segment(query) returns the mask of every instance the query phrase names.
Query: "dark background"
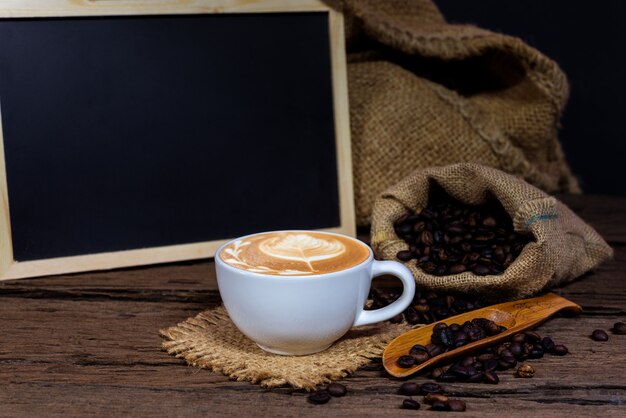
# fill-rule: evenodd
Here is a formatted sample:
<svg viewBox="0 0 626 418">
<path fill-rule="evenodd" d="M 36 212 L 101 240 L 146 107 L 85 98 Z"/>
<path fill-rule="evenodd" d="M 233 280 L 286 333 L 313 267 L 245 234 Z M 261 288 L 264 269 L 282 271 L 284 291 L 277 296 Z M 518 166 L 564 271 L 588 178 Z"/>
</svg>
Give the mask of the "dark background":
<svg viewBox="0 0 626 418">
<path fill-rule="evenodd" d="M 456 0 L 436 0 L 437 5 L 450 23 L 472 23 L 483 28 L 519 37 L 560 64 L 569 79 L 571 91 L 569 101 L 562 119 L 562 129 L 559 135 L 567 158 L 585 193 L 616 195 L 626 195 L 626 185 L 623 181 L 624 177 L 626 146 L 626 86 L 625 82 L 626 72 L 626 32 L 624 24 L 626 17 L 626 2 L 618 0 L 607 0 L 595 2 L 580 2 L 564 0 L 482 0 L 478 1 Z"/>
</svg>

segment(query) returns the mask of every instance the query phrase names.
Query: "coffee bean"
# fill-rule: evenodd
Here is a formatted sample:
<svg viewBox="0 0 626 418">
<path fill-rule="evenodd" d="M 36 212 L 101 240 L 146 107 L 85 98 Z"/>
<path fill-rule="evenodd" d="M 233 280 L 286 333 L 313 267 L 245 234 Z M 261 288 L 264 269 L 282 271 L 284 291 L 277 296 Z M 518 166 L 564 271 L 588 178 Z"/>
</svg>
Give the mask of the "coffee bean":
<svg viewBox="0 0 626 418">
<path fill-rule="evenodd" d="M 622 322 L 616 322 L 613 327 L 613 333 L 619 335 L 626 335 L 626 323 Z"/>
<path fill-rule="evenodd" d="M 455 347 L 459 347 L 468 343 L 469 339 L 469 337 L 467 333 L 463 331 L 458 331 L 453 334 L 454 343 Z"/>
<path fill-rule="evenodd" d="M 431 408 L 430 409 L 434 411 L 449 411 L 450 409 L 449 403 L 447 402 L 435 401 L 431 406 Z"/>
<path fill-rule="evenodd" d="M 535 332 L 531 331 L 526 331 L 524 334 L 526 335 L 526 339 L 530 342 L 533 343 L 537 342 L 541 340 L 541 336 Z"/>
<path fill-rule="evenodd" d="M 314 404 L 324 404 L 328 402 L 331 398 L 331 395 L 325 390 L 319 390 L 310 394 L 308 397 L 309 402 L 313 403 Z"/>
<path fill-rule="evenodd" d="M 437 380 L 441 382 L 447 383 L 451 383 L 456 382 L 458 377 L 456 374 L 449 371 L 447 371 L 440 375 Z"/>
<path fill-rule="evenodd" d="M 491 321 L 484 327 L 484 328 L 488 335 L 491 336 L 496 335 L 502 332 L 500 326 L 495 323 Z"/>
<path fill-rule="evenodd" d="M 477 373 L 470 376 L 468 380 L 469 382 L 474 383 L 479 383 L 483 381 L 484 379 L 484 373 L 482 372 L 477 372 Z"/>
<path fill-rule="evenodd" d="M 459 364 L 454 364 L 456 365 L 451 366 L 448 372 L 462 378 L 468 377 L 470 374 L 468 368 Z"/>
<path fill-rule="evenodd" d="M 514 335 L 511 341 L 514 343 L 524 344 L 526 341 L 526 335 L 522 333 L 520 333 Z"/>
<path fill-rule="evenodd" d="M 466 271 L 466 266 L 462 264 L 454 264 L 448 268 L 448 273 L 451 274 L 458 274 L 463 272 Z"/>
<path fill-rule="evenodd" d="M 427 352 L 427 351 L 426 347 L 422 345 L 417 344 L 413 346 L 410 351 L 409 354 L 414 354 L 418 352 Z"/>
<path fill-rule="evenodd" d="M 413 228 L 413 232 L 417 234 L 418 233 L 420 233 L 425 230 L 426 224 L 424 221 L 418 221 L 414 224 Z"/>
<path fill-rule="evenodd" d="M 541 342 L 542 345 L 545 351 L 550 353 L 554 351 L 555 345 L 554 341 L 549 337 L 544 337 Z"/>
<path fill-rule="evenodd" d="M 523 355 L 524 353 L 524 348 L 521 344 L 517 343 L 513 343 L 509 349 L 509 350 L 516 359 L 517 359 Z"/>
<path fill-rule="evenodd" d="M 492 370 L 486 370 L 484 373 L 484 382 L 487 383 L 491 384 L 495 384 L 499 383 L 499 378 L 497 374 Z"/>
<path fill-rule="evenodd" d="M 400 261 L 406 262 L 412 259 L 413 258 L 413 254 L 411 251 L 407 250 L 401 250 L 403 251 L 399 251 L 396 256 Z"/>
<path fill-rule="evenodd" d="M 336 397 L 340 397 L 345 396 L 347 392 L 347 388 L 343 385 L 338 383 L 333 382 L 328 385 L 326 389 L 328 393 L 332 396 Z"/>
<path fill-rule="evenodd" d="M 402 404 L 402 408 L 407 409 L 416 410 L 420 409 L 421 406 L 418 401 L 411 399 L 405 399 Z"/>
<path fill-rule="evenodd" d="M 470 341 L 477 341 L 486 337 L 486 333 L 483 329 L 478 327 L 473 327 L 475 328 L 471 328 L 468 332 L 468 334 Z"/>
<path fill-rule="evenodd" d="M 432 342 L 436 344 L 440 344 L 446 347 L 452 347 L 454 344 L 454 339 L 452 331 L 447 327 L 434 331 L 431 337 Z"/>
<path fill-rule="evenodd" d="M 401 314 L 399 314 L 388 320 L 392 323 L 396 323 L 394 324 L 401 323 L 403 319 L 403 315 Z"/>
<path fill-rule="evenodd" d="M 430 359 L 430 355 L 426 352 L 422 351 L 420 351 L 413 354 L 411 354 L 414 359 L 414 364 L 420 364 L 425 362 L 429 360 Z"/>
<path fill-rule="evenodd" d="M 409 306 L 404 312 L 407 322 L 412 325 L 418 324 L 420 321 L 418 312 L 413 307 Z"/>
<path fill-rule="evenodd" d="M 477 264 L 473 269 L 473 273 L 477 275 L 483 276 L 488 274 L 491 272 L 490 271 L 489 267 L 479 264 Z"/>
<path fill-rule="evenodd" d="M 516 361 L 508 362 L 510 361 L 500 360 L 498 362 L 497 370 L 501 371 L 510 369 L 516 366 Z"/>
<path fill-rule="evenodd" d="M 446 267 L 443 265 L 441 265 L 437 267 L 433 273 L 434 275 L 441 276 L 446 275 L 447 271 Z"/>
<path fill-rule="evenodd" d="M 439 401 L 440 402 L 448 402 L 448 397 L 445 395 L 437 393 L 428 393 L 424 398 L 424 402 L 431 405 L 435 402 Z"/>
<path fill-rule="evenodd" d="M 445 351 L 442 345 L 429 344 L 427 347 L 428 353 L 431 357 L 435 357 L 441 354 Z"/>
<path fill-rule="evenodd" d="M 476 359 L 477 358 L 469 356 L 471 357 L 466 357 L 461 360 L 460 364 L 465 367 L 471 366 L 476 363 Z"/>
<path fill-rule="evenodd" d="M 404 368 L 408 368 L 412 367 L 415 363 L 414 357 L 409 355 L 403 355 L 405 356 L 400 356 L 396 362 L 399 367 Z"/>
<path fill-rule="evenodd" d="M 415 396 L 419 394 L 421 389 L 419 384 L 418 384 L 414 382 L 405 382 L 400 386 L 399 393 L 401 394 L 409 396 Z"/>
<path fill-rule="evenodd" d="M 433 236 L 431 232 L 427 230 L 424 230 L 420 235 L 420 242 L 424 245 L 429 247 L 433 245 L 434 239 L 433 241 Z"/>
<path fill-rule="evenodd" d="M 603 342 L 608 340 L 608 335 L 605 331 L 600 329 L 597 329 L 592 332 L 591 337 L 594 341 L 601 341 Z"/>
<path fill-rule="evenodd" d="M 566 346 L 562 345 L 556 345 L 552 353 L 555 355 L 559 356 L 563 356 L 569 353 L 569 352 Z"/>
<path fill-rule="evenodd" d="M 477 355 L 477 360 L 484 363 L 495 358 L 495 355 L 492 353 L 485 353 L 478 356 Z"/>
<path fill-rule="evenodd" d="M 464 401 L 460 400 L 450 400 L 448 401 L 449 409 L 450 411 L 459 412 L 464 412 L 466 409 L 466 404 Z"/>
<path fill-rule="evenodd" d="M 421 388 L 422 392 L 426 394 L 431 393 L 442 393 L 443 389 L 440 385 L 433 383 L 428 382 L 421 385 Z"/>
<path fill-rule="evenodd" d="M 432 370 L 430 376 L 433 379 L 438 379 L 443 373 L 444 375 L 444 369 L 442 368 L 436 368 Z"/>
<path fill-rule="evenodd" d="M 535 370 L 531 365 L 527 364 L 522 364 L 522 365 L 518 367 L 516 374 L 517 377 L 526 378 L 531 378 L 535 375 Z"/>
<path fill-rule="evenodd" d="M 436 326 L 433 327 L 433 331 L 436 332 L 441 330 L 444 329 L 448 328 L 448 325 L 445 323 L 441 322 L 434 325 Z"/>
</svg>

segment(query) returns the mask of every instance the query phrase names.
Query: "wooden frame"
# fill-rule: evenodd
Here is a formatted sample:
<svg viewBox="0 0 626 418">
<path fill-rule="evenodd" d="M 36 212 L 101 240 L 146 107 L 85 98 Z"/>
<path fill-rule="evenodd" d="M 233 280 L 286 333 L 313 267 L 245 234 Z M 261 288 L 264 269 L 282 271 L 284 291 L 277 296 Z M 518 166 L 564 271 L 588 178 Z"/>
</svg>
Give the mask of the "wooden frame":
<svg viewBox="0 0 626 418">
<path fill-rule="evenodd" d="M 2 0 L 0 11 L 0 18 L 51 17 L 180 14 L 323 11 L 328 13 L 332 70 L 333 96 L 340 210 L 340 227 L 325 229 L 329 231 L 355 235 L 355 226 L 347 85 L 343 24 L 342 14 L 320 0 L 190 0 L 183 2 L 172 0 Z M 19 262 L 13 259 L 11 228 L 2 127 L 0 118 L 0 280 L 134 266 L 211 257 L 225 240 L 65 257 Z"/>
</svg>

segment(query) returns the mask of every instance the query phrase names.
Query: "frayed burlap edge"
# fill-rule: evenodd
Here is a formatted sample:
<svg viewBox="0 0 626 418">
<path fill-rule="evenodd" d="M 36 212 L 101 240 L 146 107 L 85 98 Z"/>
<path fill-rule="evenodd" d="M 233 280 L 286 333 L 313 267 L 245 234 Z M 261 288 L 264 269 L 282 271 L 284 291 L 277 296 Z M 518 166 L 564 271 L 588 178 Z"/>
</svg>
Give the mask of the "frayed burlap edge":
<svg viewBox="0 0 626 418">
<path fill-rule="evenodd" d="M 203 312 L 172 327 L 160 330 L 160 334 L 167 340 L 162 343 L 163 350 L 172 355 L 184 359 L 189 365 L 221 373 L 239 381 L 247 381 L 269 388 L 289 386 L 299 389 L 311 390 L 318 386 L 344 377 L 370 362 L 372 358 L 380 357 L 387 343 L 412 327 L 406 324 L 393 324 L 386 322 L 352 329 L 342 338 L 325 351 L 305 356 L 281 356 L 265 352 L 241 333 L 231 321 L 225 309 L 221 306 Z"/>
</svg>

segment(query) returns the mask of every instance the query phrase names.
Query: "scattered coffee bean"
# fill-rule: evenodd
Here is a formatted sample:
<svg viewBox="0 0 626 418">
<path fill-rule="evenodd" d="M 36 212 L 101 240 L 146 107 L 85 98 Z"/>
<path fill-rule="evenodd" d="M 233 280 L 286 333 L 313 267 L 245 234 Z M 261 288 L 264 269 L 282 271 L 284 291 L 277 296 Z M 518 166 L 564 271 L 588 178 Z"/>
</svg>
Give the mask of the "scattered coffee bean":
<svg viewBox="0 0 626 418">
<path fill-rule="evenodd" d="M 347 394 L 347 389 L 344 385 L 337 383 L 330 383 L 327 387 L 326 389 L 328 393 L 332 396 L 337 397 L 341 397 Z"/>
<path fill-rule="evenodd" d="M 461 273 L 469 270 L 477 275 L 500 274 L 512 263 L 531 238 L 514 231 L 511 219 L 500 203 L 494 200 L 480 206 L 472 206 L 464 204 L 452 198 L 440 186 L 433 186 L 430 191 L 428 205 L 418 213 L 398 219 L 394 224 L 395 233 L 409 245 L 409 249 L 398 252 L 396 256 L 401 261 L 406 262 L 417 258 L 417 265 L 426 273 L 441 276 Z"/>
<path fill-rule="evenodd" d="M 399 393 L 405 395 L 410 396 L 414 396 L 418 395 L 421 391 L 420 385 L 414 382 L 405 382 L 400 386 Z"/>
<path fill-rule="evenodd" d="M 313 403 L 314 404 L 324 404 L 328 402 L 331 398 L 331 395 L 325 390 L 319 390 L 310 394 L 308 397 L 309 402 Z"/>
<path fill-rule="evenodd" d="M 554 351 L 555 345 L 554 341 L 549 337 L 544 337 L 541 342 L 543 347 L 546 352 L 551 353 Z"/>
<path fill-rule="evenodd" d="M 428 382 L 421 385 L 421 391 L 426 394 L 433 393 L 443 393 L 443 389 L 440 385 L 433 383 Z"/>
<path fill-rule="evenodd" d="M 619 335 L 626 335 L 626 323 L 622 322 L 616 322 L 613 327 L 613 333 Z"/>
<path fill-rule="evenodd" d="M 464 401 L 460 400 L 450 400 L 448 401 L 449 409 L 450 411 L 459 412 L 464 412 L 466 409 L 466 404 Z"/>
<path fill-rule="evenodd" d="M 431 371 L 431 378 L 433 379 L 437 379 L 444 373 L 444 369 L 440 367 L 438 368 L 436 368 Z"/>
<path fill-rule="evenodd" d="M 499 383 L 499 378 L 497 374 L 494 371 L 490 370 L 486 370 L 484 373 L 484 382 L 487 383 L 491 384 L 495 384 Z"/>
<path fill-rule="evenodd" d="M 552 353 L 555 355 L 559 356 L 563 356 L 569 353 L 568 349 L 566 346 L 562 345 L 556 345 Z"/>
<path fill-rule="evenodd" d="M 533 343 L 537 342 L 541 340 L 541 336 L 537 333 L 533 331 L 527 331 L 524 333 L 526 337 L 526 340 L 532 343 Z"/>
<path fill-rule="evenodd" d="M 448 402 L 448 398 L 446 395 L 438 393 L 428 393 L 424 398 L 424 402 L 428 404 L 432 404 L 437 401 L 442 402 Z"/>
<path fill-rule="evenodd" d="M 411 399 L 405 399 L 402 404 L 402 408 L 407 409 L 416 410 L 420 409 L 420 405 L 421 406 L 418 401 Z"/>
<path fill-rule="evenodd" d="M 408 368 L 412 367 L 415 363 L 414 357 L 410 355 L 406 355 L 398 358 L 397 363 L 399 367 L 404 368 Z"/>
<path fill-rule="evenodd" d="M 594 341 L 601 341 L 603 342 L 608 340 L 608 335 L 605 331 L 600 329 L 597 329 L 592 332 L 591 337 Z"/>
<path fill-rule="evenodd" d="M 431 408 L 430 409 L 434 411 L 448 411 L 450 410 L 450 406 L 448 402 L 435 401 L 431 406 Z"/>
<path fill-rule="evenodd" d="M 516 376 L 522 378 L 531 378 L 533 377 L 535 373 L 535 368 L 528 364 L 522 364 L 517 370 Z"/>
</svg>

